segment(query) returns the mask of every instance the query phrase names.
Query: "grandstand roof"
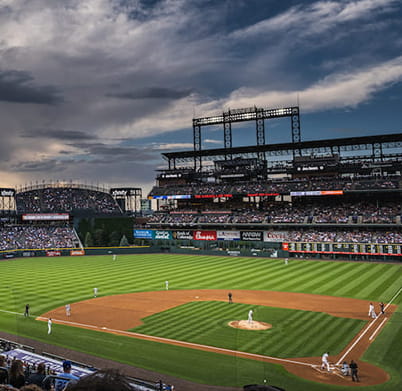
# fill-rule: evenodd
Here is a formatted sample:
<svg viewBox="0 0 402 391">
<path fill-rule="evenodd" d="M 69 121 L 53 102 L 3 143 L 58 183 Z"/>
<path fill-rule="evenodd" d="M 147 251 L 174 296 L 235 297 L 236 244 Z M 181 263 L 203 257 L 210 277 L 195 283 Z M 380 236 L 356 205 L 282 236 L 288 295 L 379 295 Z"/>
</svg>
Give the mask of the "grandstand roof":
<svg viewBox="0 0 402 391">
<path fill-rule="evenodd" d="M 228 149 L 224 148 L 202 150 L 198 151 L 165 152 L 161 155 L 166 159 L 184 159 L 202 156 L 215 156 L 229 154 L 241 154 L 277 151 L 286 151 L 298 149 L 319 148 L 332 147 L 336 146 L 340 147 L 351 146 L 366 145 L 402 142 L 402 133 L 397 133 L 395 134 L 390 134 L 370 136 L 356 137 L 329 139 L 322 140 L 304 141 L 297 143 L 284 143 L 236 147 Z"/>
</svg>

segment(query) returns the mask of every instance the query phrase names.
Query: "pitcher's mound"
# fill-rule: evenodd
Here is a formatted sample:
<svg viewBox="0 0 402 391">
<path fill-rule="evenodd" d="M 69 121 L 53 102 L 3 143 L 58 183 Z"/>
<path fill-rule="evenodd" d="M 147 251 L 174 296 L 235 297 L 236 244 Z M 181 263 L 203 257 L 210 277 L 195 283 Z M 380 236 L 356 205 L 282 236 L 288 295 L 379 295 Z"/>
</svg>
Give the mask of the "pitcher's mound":
<svg viewBox="0 0 402 391">
<path fill-rule="evenodd" d="M 272 325 L 268 323 L 258 321 L 254 321 L 250 322 L 247 320 L 242 320 L 238 321 L 236 320 L 228 323 L 229 326 L 235 328 L 243 329 L 248 330 L 264 330 L 272 328 Z"/>
</svg>

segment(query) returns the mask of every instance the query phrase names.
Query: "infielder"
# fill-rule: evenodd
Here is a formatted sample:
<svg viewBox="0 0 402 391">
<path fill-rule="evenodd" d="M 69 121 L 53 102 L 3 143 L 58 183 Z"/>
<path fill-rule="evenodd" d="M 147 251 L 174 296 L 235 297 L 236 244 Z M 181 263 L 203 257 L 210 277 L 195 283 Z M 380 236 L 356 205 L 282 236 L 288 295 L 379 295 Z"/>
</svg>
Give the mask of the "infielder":
<svg viewBox="0 0 402 391">
<path fill-rule="evenodd" d="M 250 325 L 253 321 L 252 317 L 253 315 L 253 310 L 251 310 L 253 309 L 249 310 L 248 315 L 248 322 Z"/>
<path fill-rule="evenodd" d="M 52 320 L 50 317 L 48 320 L 48 334 L 51 334 L 52 328 Z"/>
<path fill-rule="evenodd" d="M 377 316 L 375 312 L 374 305 L 371 303 L 370 302 L 368 316 L 373 318 L 374 320 Z"/>
<path fill-rule="evenodd" d="M 95 299 L 96 298 L 98 293 L 98 288 L 94 288 L 93 290 L 94 294 Z"/>
<path fill-rule="evenodd" d="M 328 352 L 325 352 L 322 356 L 322 362 L 321 369 L 325 369 L 326 368 L 328 372 L 330 372 L 330 368 L 328 360 L 329 355 Z"/>
<path fill-rule="evenodd" d="M 169 288 L 169 281 L 166 280 L 165 283 L 165 289 L 168 290 Z"/>
<path fill-rule="evenodd" d="M 67 317 L 68 316 L 72 315 L 71 314 L 71 308 L 70 304 L 66 304 L 65 307 Z"/>
</svg>

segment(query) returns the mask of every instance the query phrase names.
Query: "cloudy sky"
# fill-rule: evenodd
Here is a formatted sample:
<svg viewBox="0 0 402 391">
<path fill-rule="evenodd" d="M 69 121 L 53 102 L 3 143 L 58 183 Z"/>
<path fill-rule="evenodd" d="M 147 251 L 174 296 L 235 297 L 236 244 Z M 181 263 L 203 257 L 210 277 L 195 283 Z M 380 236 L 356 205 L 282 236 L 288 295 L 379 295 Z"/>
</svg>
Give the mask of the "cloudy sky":
<svg viewBox="0 0 402 391">
<path fill-rule="evenodd" d="M 325 1 L 291 0 L 0 0 L 0 186 L 17 186 L 36 181 L 63 180 L 94 184 L 140 186 L 147 192 L 154 182 L 156 167 L 163 165 L 160 152 L 192 149 L 192 118 L 220 114 L 223 110 L 255 106 L 273 108 L 299 105 L 301 109 L 301 139 L 306 140 L 402 132 L 402 2 L 398 0 L 329 0 Z M 291 141 L 289 119 L 266 122 L 266 141 L 271 143 Z M 222 129 L 207 129 L 203 137 L 203 148 L 223 147 Z M 233 127 L 233 146 L 252 145 L 256 141 L 244 127 Z"/>
</svg>

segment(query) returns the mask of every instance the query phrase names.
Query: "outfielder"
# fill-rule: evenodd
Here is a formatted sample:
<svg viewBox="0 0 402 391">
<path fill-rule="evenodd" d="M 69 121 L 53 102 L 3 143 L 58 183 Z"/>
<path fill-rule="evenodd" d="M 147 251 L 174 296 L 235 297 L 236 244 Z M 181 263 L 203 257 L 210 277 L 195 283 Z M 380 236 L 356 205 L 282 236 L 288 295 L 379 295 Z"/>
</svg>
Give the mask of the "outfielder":
<svg viewBox="0 0 402 391">
<path fill-rule="evenodd" d="M 94 288 L 93 290 L 94 294 L 95 299 L 96 298 L 98 293 L 98 288 Z"/>
<path fill-rule="evenodd" d="M 48 320 L 48 334 L 51 334 L 52 328 L 52 320 L 50 317 Z"/>
<path fill-rule="evenodd" d="M 167 279 L 165 282 L 165 289 L 168 290 L 169 288 L 169 282 Z"/>
</svg>

